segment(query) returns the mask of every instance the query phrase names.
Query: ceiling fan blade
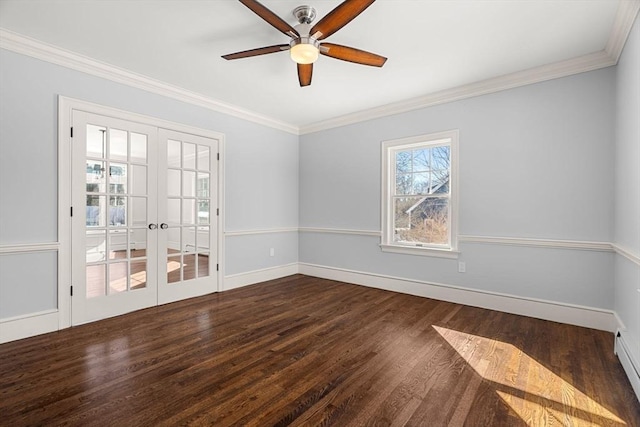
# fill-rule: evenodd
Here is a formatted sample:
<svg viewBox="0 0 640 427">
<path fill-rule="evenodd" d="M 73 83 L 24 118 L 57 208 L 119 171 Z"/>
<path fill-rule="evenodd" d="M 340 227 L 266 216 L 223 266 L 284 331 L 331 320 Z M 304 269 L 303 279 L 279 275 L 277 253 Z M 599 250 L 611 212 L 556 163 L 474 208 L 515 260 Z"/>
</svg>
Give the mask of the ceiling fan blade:
<svg viewBox="0 0 640 427">
<path fill-rule="evenodd" d="M 328 37 L 340 29 L 356 17 L 374 2 L 376 0 L 346 0 L 336 7 L 313 26 L 310 31 L 309 34 L 319 40 L 323 39 Z M 314 36 L 317 32 L 322 34 Z"/>
<path fill-rule="evenodd" d="M 229 60 L 251 57 L 256 56 L 273 53 L 289 50 L 290 46 L 287 44 L 282 44 L 280 45 L 276 45 L 265 47 L 259 48 L 223 55 L 222 58 Z"/>
<path fill-rule="evenodd" d="M 313 69 L 313 64 L 297 64 L 298 76 L 299 82 L 301 87 L 307 86 L 311 84 L 312 75 Z"/>
<path fill-rule="evenodd" d="M 342 60 L 364 65 L 382 67 L 388 58 L 376 54 L 353 48 L 345 46 L 329 43 L 320 43 L 320 54 Z"/>
<path fill-rule="evenodd" d="M 286 35 L 293 38 L 299 38 L 300 34 L 289 24 L 256 0 L 238 0 L 271 25 Z"/>
</svg>

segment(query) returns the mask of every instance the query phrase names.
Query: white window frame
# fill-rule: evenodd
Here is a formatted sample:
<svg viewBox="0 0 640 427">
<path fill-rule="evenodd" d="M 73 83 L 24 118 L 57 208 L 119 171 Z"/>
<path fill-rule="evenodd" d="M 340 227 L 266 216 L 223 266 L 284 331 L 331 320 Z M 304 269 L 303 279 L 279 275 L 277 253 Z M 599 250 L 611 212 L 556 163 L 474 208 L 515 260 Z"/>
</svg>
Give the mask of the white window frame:
<svg viewBox="0 0 640 427">
<path fill-rule="evenodd" d="M 458 258 L 458 203 L 459 193 L 458 189 L 459 135 L 458 129 L 442 132 L 384 141 L 382 143 L 382 166 L 381 171 L 382 178 L 381 213 L 382 227 L 381 250 L 385 252 L 448 258 Z M 443 141 L 450 145 L 450 192 L 449 203 L 450 207 L 449 220 L 450 245 L 445 247 L 438 245 L 432 245 L 394 242 L 394 223 L 393 200 L 396 179 L 395 160 L 395 152 L 427 146 L 443 145 Z"/>
</svg>

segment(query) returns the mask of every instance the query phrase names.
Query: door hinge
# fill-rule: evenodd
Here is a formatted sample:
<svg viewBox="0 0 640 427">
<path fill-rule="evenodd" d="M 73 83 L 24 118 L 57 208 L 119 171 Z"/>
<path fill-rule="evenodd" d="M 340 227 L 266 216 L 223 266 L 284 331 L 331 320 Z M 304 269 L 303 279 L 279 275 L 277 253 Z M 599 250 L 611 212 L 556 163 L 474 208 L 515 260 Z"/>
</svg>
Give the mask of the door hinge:
<svg viewBox="0 0 640 427">
<path fill-rule="evenodd" d="M 216 264 L 216 271 L 219 271 L 219 264 Z"/>
<path fill-rule="evenodd" d="M 72 139 L 73 137 L 73 127 L 71 127 L 70 130 L 70 135 Z"/>
<path fill-rule="evenodd" d="M 72 218 L 73 214 L 73 207 L 70 207 L 70 215 Z"/>
<path fill-rule="evenodd" d="M 73 286 L 70 286 L 70 296 L 73 296 Z"/>
<path fill-rule="evenodd" d="M 217 159 L 219 162 L 220 158 L 220 153 L 217 153 Z"/>
<path fill-rule="evenodd" d="M 219 208 L 217 208 L 216 211 L 216 215 L 219 216 Z"/>
</svg>

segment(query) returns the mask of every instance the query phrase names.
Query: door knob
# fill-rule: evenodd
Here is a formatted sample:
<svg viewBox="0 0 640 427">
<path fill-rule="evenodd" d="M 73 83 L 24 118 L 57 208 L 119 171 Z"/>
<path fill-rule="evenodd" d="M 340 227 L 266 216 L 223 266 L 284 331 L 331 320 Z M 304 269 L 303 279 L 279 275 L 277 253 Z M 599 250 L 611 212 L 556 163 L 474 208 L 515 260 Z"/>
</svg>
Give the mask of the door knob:
<svg viewBox="0 0 640 427">
<path fill-rule="evenodd" d="M 157 224 L 152 223 L 148 225 L 148 227 L 150 230 L 154 230 L 157 229 Z"/>
<path fill-rule="evenodd" d="M 162 228 L 163 230 L 168 228 L 168 224 L 164 223 L 163 222 L 160 226 L 161 230 Z"/>
</svg>

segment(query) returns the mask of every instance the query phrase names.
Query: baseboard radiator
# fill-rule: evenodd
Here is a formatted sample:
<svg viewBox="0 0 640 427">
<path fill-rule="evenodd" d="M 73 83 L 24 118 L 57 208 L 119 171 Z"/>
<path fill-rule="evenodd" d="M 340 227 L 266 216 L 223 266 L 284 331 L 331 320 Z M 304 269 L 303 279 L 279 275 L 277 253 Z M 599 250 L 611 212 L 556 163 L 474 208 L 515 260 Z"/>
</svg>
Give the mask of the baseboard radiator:
<svg viewBox="0 0 640 427">
<path fill-rule="evenodd" d="M 615 351 L 629 379 L 637 398 L 640 402 L 640 366 L 635 359 L 628 346 L 624 338 L 624 332 L 616 332 L 615 345 Z"/>
</svg>

